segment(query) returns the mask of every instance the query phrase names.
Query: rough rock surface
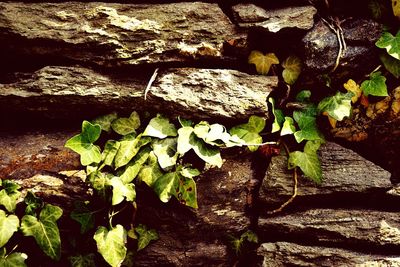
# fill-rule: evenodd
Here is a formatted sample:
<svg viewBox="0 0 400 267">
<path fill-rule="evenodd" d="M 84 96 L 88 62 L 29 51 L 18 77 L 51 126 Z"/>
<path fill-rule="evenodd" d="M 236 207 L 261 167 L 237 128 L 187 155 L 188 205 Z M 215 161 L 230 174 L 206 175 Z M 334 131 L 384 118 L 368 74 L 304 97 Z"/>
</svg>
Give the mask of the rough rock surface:
<svg viewBox="0 0 400 267">
<path fill-rule="evenodd" d="M 291 240 L 307 240 L 308 243 L 327 244 L 338 246 L 356 247 L 360 248 L 364 247 L 369 249 L 369 251 L 379 250 L 383 251 L 389 247 L 400 247 L 400 217 L 398 212 L 388 212 L 372 210 L 338 209 L 313 209 L 305 211 L 294 212 L 289 214 L 266 218 L 259 219 L 259 227 L 262 234 L 266 237 L 273 235 L 280 236 L 290 235 Z"/>
<path fill-rule="evenodd" d="M 347 47 L 344 51 L 344 55 L 340 60 L 339 67 L 343 67 L 346 71 L 357 70 L 357 73 L 370 72 L 374 67 L 376 62 L 370 60 L 376 53 L 375 43 L 379 38 L 381 34 L 382 26 L 378 23 L 372 20 L 358 19 L 349 19 L 340 23 L 344 39 Z M 334 68 L 339 49 L 339 41 L 337 36 L 327 24 L 322 21 L 318 21 L 314 26 L 305 36 L 302 40 L 302 44 L 305 50 L 305 60 L 304 64 L 306 69 L 314 73 L 324 73 L 330 71 Z M 332 27 L 339 29 L 333 22 Z"/>
<path fill-rule="evenodd" d="M 320 147 L 320 158 L 323 176 L 323 182 L 319 185 L 302 176 L 299 179 L 298 198 L 312 198 L 321 200 L 321 199 L 339 196 L 338 201 L 342 199 L 344 194 L 356 196 L 369 195 L 376 193 L 384 193 L 391 188 L 390 173 L 378 166 L 358 155 L 358 154 L 335 143 L 328 142 Z M 268 203 L 282 202 L 292 195 L 293 191 L 293 184 L 292 171 L 287 170 L 287 160 L 286 156 L 273 157 L 260 191 L 260 198 Z"/>
<path fill-rule="evenodd" d="M 85 119 L 114 110 L 128 112 L 134 110 L 143 111 L 170 112 L 176 116 L 181 115 L 187 118 L 207 119 L 208 118 L 232 120 L 243 120 L 254 114 L 266 115 L 268 110 L 266 99 L 268 95 L 278 83 L 277 77 L 253 76 L 233 70 L 193 69 L 189 68 L 179 69 L 168 69 L 159 74 L 149 91 L 147 100 L 143 100 L 147 81 L 131 79 L 120 80 L 112 76 L 102 75 L 91 70 L 79 67 L 45 67 L 28 77 L 24 77 L 14 83 L 0 84 L 0 104 L 1 116 L 5 119 L 11 114 L 36 114 L 44 117 L 70 119 L 72 118 Z"/>
<path fill-rule="evenodd" d="M 23 55 L 38 55 L 53 58 L 63 58 L 83 63 L 90 64 L 94 63 L 105 66 L 126 65 L 135 65 L 144 63 L 177 62 L 192 60 L 196 58 L 217 59 L 222 57 L 224 40 L 234 38 L 236 34 L 234 26 L 216 4 L 198 2 L 151 5 L 118 4 L 104 3 L 30 3 L 0 3 L 0 36 L 2 52 L 6 55 L 10 53 L 19 53 Z"/>
<path fill-rule="evenodd" d="M 273 10 L 266 10 L 253 4 L 238 4 L 232 8 L 237 21 L 240 27 L 248 28 L 253 27 L 261 27 L 272 33 L 275 33 L 283 29 L 298 28 L 296 29 L 306 30 L 311 29 L 314 23 L 314 18 L 313 18 L 317 11 L 313 6 L 291 7 Z"/>
<path fill-rule="evenodd" d="M 400 266 L 400 259 L 396 256 L 389 256 L 365 254 L 354 252 L 349 250 L 334 248 L 311 246 L 305 246 L 292 243 L 282 242 L 275 243 L 264 243 L 258 250 L 258 255 L 263 257 L 262 264 L 260 261 L 260 266 L 266 267 L 291 266 L 355 266 L 363 267 L 372 266 L 380 266 L 384 267 L 395 266 Z"/>
</svg>

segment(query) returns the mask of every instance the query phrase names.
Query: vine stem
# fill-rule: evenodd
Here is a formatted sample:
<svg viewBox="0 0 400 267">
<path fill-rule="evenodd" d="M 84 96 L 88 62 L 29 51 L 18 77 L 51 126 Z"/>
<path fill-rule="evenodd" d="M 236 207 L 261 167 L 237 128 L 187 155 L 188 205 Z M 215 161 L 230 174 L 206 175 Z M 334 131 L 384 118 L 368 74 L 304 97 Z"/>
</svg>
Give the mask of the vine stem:
<svg viewBox="0 0 400 267">
<path fill-rule="evenodd" d="M 147 98 L 147 95 L 150 90 L 150 89 L 158 74 L 158 72 L 159 68 L 156 68 L 149 81 L 144 92 L 144 100 L 148 99 Z"/>
<path fill-rule="evenodd" d="M 298 181 L 297 168 L 296 166 L 293 170 L 293 181 L 294 179 L 293 193 L 291 197 L 284 203 L 278 208 L 271 211 L 268 211 L 267 214 L 275 214 L 282 211 L 286 206 L 293 202 L 293 201 L 297 195 L 298 185 Z M 288 157 L 290 152 L 287 146 L 283 141 L 282 143 L 283 145 L 287 154 Z"/>
</svg>

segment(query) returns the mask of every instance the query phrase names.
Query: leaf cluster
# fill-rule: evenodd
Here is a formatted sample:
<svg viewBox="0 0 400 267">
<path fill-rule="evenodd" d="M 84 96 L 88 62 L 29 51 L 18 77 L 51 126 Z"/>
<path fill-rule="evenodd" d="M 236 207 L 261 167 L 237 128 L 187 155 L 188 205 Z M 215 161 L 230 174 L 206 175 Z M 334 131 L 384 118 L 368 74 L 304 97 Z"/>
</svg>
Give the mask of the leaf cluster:
<svg viewBox="0 0 400 267">
<path fill-rule="evenodd" d="M 44 203 L 32 193 L 28 192 L 22 203 L 20 199 L 21 193 L 19 185 L 9 180 L 0 180 L 1 193 L 0 194 L 0 203 L 2 207 L 0 210 L 0 266 L 26 266 L 25 261 L 28 257 L 27 253 L 13 252 L 7 253 L 7 247 L 15 233 L 19 231 L 25 236 L 32 236 L 43 252 L 53 260 L 59 260 L 61 252 L 61 241 L 57 221 L 62 216 L 62 211 L 59 207 Z M 15 212 L 17 205 L 25 206 L 25 211 L 21 218 L 16 215 Z"/>
<path fill-rule="evenodd" d="M 92 121 L 83 121 L 82 126 L 82 132 L 66 141 L 65 146 L 80 154 L 81 163 L 86 167 L 86 183 L 93 188 L 96 194 L 105 204 L 106 208 L 96 211 L 90 203 L 77 203 L 70 217 L 81 225 L 81 233 L 85 233 L 97 227 L 96 231 L 93 236 L 98 251 L 111 266 L 118 266 L 127 258 L 126 236 L 135 237 L 138 251 L 142 249 L 152 240 L 158 239 L 156 232 L 141 225 L 134 227 L 119 224 L 115 225 L 112 221 L 114 216 L 128 207 L 128 210 L 136 210 L 136 187 L 140 184 L 144 184 L 151 188 L 162 202 L 167 202 L 174 198 L 184 205 L 193 208 L 198 208 L 195 178 L 201 172 L 187 163 L 183 164 L 184 157 L 189 151 L 193 151 L 198 157 L 210 166 L 221 167 L 223 162 L 220 152 L 220 147 L 247 146 L 251 151 L 255 151 L 262 142 L 262 138 L 259 134 L 264 128 L 266 122 L 264 118 L 254 116 L 250 117 L 248 122 L 234 127 L 228 131 L 222 124 L 210 124 L 204 120 L 196 124 L 191 121 L 179 118 L 178 127 L 167 118 L 159 114 L 143 126 L 138 113 L 134 112 L 127 118 L 120 118 L 114 113 L 103 116 Z M 109 225 L 100 225 L 96 220 L 96 213 L 108 211 Z M 103 131 L 106 136 L 114 138 L 107 140 L 101 147 L 101 135 Z M 83 256 L 78 255 L 72 260 L 80 260 Z"/>
</svg>

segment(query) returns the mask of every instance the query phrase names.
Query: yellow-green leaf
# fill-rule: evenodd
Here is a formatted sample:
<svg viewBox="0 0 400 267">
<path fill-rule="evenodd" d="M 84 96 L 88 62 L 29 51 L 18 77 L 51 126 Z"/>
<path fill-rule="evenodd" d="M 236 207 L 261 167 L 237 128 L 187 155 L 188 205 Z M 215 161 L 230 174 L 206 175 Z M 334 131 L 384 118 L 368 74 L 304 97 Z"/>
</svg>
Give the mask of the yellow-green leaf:
<svg viewBox="0 0 400 267">
<path fill-rule="evenodd" d="M 304 148 L 304 152 L 298 151 L 291 152 L 289 155 L 288 164 L 288 168 L 291 169 L 298 167 L 302 170 L 306 177 L 307 177 L 318 183 L 322 183 L 322 172 L 320 162 L 317 154 L 317 150 L 319 149 L 321 142 L 317 141 L 308 141 Z"/>
<path fill-rule="evenodd" d="M 281 64 L 284 69 L 282 73 L 282 76 L 284 80 L 287 84 L 292 85 L 295 83 L 299 76 L 301 72 L 302 64 L 300 58 L 295 56 L 290 56 Z"/>
<path fill-rule="evenodd" d="M 264 54 L 259 51 L 255 50 L 250 53 L 248 60 L 249 65 L 250 64 L 254 64 L 256 67 L 256 69 L 259 74 L 266 75 L 269 71 L 272 65 L 275 64 L 279 64 L 279 60 L 274 53 L 268 53 L 264 55 Z"/>
<path fill-rule="evenodd" d="M 122 225 L 118 225 L 109 231 L 105 227 L 101 226 L 98 228 L 94 236 L 94 240 L 96 241 L 98 251 L 103 257 L 107 263 L 114 267 L 119 267 L 125 258 L 127 250 L 125 245 L 127 237 L 126 231 Z"/>
<path fill-rule="evenodd" d="M 392 0 L 392 8 L 394 16 L 399 17 L 400 17 L 400 1 L 398 0 Z"/>
</svg>

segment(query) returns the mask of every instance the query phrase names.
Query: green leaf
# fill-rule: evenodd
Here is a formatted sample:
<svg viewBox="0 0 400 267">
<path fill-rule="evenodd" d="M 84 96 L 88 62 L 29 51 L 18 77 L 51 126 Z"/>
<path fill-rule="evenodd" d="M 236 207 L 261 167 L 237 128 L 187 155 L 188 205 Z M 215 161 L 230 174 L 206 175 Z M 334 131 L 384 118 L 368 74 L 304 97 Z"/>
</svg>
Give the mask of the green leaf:
<svg viewBox="0 0 400 267">
<path fill-rule="evenodd" d="M 182 127 L 190 127 L 194 124 L 193 123 L 191 120 L 187 120 L 180 117 L 178 117 L 178 120 Z"/>
<path fill-rule="evenodd" d="M 198 208 L 197 202 L 197 198 L 196 185 L 193 178 L 184 177 L 181 172 L 182 172 L 182 168 L 177 168 L 176 172 L 170 172 L 165 174 L 156 180 L 153 186 L 154 191 L 159 197 L 162 202 L 168 202 L 173 195 L 179 201 L 183 204 L 193 208 Z"/>
<path fill-rule="evenodd" d="M 272 112 L 274 116 L 274 122 L 273 122 L 271 131 L 272 133 L 276 132 L 280 130 L 283 123 L 285 119 L 284 120 L 284 115 L 282 111 L 283 110 L 277 109 L 275 107 L 275 101 L 273 98 L 269 98 L 268 102 L 269 101 L 271 103 L 272 107 Z"/>
<path fill-rule="evenodd" d="M 285 117 L 285 120 L 282 127 L 280 135 L 282 136 L 285 135 L 290 135 L 295 133 L 296 131 L 296 127 L 294 125 L 294 120 L 290 117 Z"/>
<path fill-rule="evenodd" d="M 170 169 L 174 166 L 176 165 L 179 154 L 177 152 L 177 138 L 167 138 L 159 140 L 155 140 L 152 145 L 154 153 L 157 156 L 160 167 L 165 171 L 169 170 Z"/>
<path fill-rule="evenodd" d="M 104 149 L 102 153 L 102 160 L 105 165 L 109 166 L 113 166 L 114 159 L 118 151 L 120 146 L 120 142 L 112 140 L 108 140 L 105 145 Z"/>
<path fill-rule="evenodd" d="M 77 201 L 74 203 L 75 209 L 71 212 L 70 216 L 71 218 L 79 223 L 81 227 L 80 229 L 80 233 L 83 234 L 94 227 L 95 220 L 94 213 L 94 212 L 89 209 L 88 204 L 82 201 Z"/>
<path fill-rule="evenodd" d="M 101 226 L 99 227 L 94 236 L 94 240 L 96 241 L 98 251 L 102 256 L 108 264 L 109 263 L 113 267 L 117 267 L 121 265 L 126 255 L 127 249 L 125 246 L 127 235 L 126 231 L 122 225 L 118 225 L 109 231 L 105 227 Z"/>
<path fill-rule="evenodd" d="M 112 122 L 118 118 L 118 116 L 116 112 L 114 112 L 109 114 L 101 116 L 95 119 L 91 122 L 94 126 L 96 124 L 100 125 L 100 126 L 103 131 L 110 132 Z"/>
<path fill-rule="evenodd" d="M 25 260 L 29 257 L 24 253 L 15 252 L 7 255 L 4 247 L 1 252 L 0 250 L 0 266 L 3 267 L 26 267 Z"/>
<path fill-rule="evenodd" d="M 279 60 L 274 53 L 269 53 L 264 55 L 264 54 L 259 51 L 253 50 L 250 54 L 248 58 L 248 63 L 250 64 L 254 64 L 256 67 L 257 72 L 262 75 L 266 75 L 269 71 L 271 66 L 274 64 L 279 64 Z"/>
<path fill-rule="evenodd" d="M 389 55 L 399 60 L 400 60 L 400 31 L 394 36 L 388 32 L 384 32 L 380 38 L 376 43 L 376 46 L 383 49 L 386 49 Z"/>
<path fill-rule="evenodd" d="M 331 96 L 327 97 L 320 101 L 318 105 L 318 112 L 321 113 L 325 112 L 329 114 L 328 115 L 336 120 L 341 121 L 346 117 L 350 117 L 352 108 L 351 102 L 353 102 L 351 100 L 354 94 L 350 92 L 345 94 L 340 92 L 338 92 L 333 96 Z"/>
<path fill-rule="evenodd" d="M 197 176 L 201 174 L 199 170 L 191 168 L 185 167 L 181 170 L 181 175 L 187 178 L 192 178 Z"/>
<path fill-rule="evenodd" d="M 302 64 L 300 58 L 295 56 L 290 56 L 281 64 L 284 69 L 282 73 L 282 76 L 284 80 L 287 84 L 292 85 L 295 83 L 299 76 L 301 72 Z"/>
<path fill-rule="evenodd" d="M 400 60 L 398 60 L 392 57 L 385 53 L 384 53 L 380 55 L 380 58 L 386 69 L 387 70 L 395 77 L 398 79 L 399 77 L 400 79 Z"/>
<path fill-rule="evenodd" d="M 17 216 L 15 215 L 11 215 L 7 216 L 5 212 L 2 210 L 0 210 L 0 247 L 3 247 L 18 229 L 19 225 L 19 220 Z"/>
<path fill-rule="evenodd" d="M 144 164 L 147 160 L 149 156 L 151 149 L 150 147 L 143 147 L 137 154 L 131 161 L 131 162 L 126 165 L 124 172 L 120 175 L 121 181 L 125 184 L 132 182 L 137 176 L 142 168 Z"/>
<path fill-rule="evenodd" d="M 139 251 L 143 249 L 148 246 L 149 243 L 154 240 L 157 240 L 159 237 L 156 231 L 153 229 L 148 230 L 146 226 L 141 224 L 139 224 L 136 228 L 135 226 L 135 230 L 138 235 L 138 247 L 137 251 Z"/>
<path fill-rule="evenodd" d="M 81 155 L 81 164 L 85 166 L 94 163 L 99 163 L 101 160 L 101 155 L 99 147 L 93 144 L 96 140 L 100 137 L 101 129 L 100 125 L 94 125 L 87 121 L 83 121 L 82 126 L 82 132 L 79 134 L 73 137 L 66 142 L 65 147 L 69 148 L 77 153 Z"/>
<path fill-rule="evenodd" d="M 361 85 L 361 89 L 362 89 L 365 96 L 371 95 L 376 96 L 388 96 L 386 82 L 386 78 L 380 74 L 382 73 L 380 72 L 375 72 L 370 75 L 370 79 L 369 80 L 365 80 Z"/>
<path fill-rule="evenodd" d="M 21 189 L 19 185 L 11 181 L 7 180 L 3 180 L 2 182 L 2 186 L 3 188 L 0 192 L 0 205 L 4 206 L 8 212 L 14 212 L 18 200 L 21 194 L 18 190 Z"/>
<path fill-rule="evenodd" d="M 159 114 L 158 114 L 156 118 L 151 119 L 143 134 L 143 136 L 149 136 L 158 138 L 162 139 L 168 137 L 173 137 L 177 136 L 177 131 L 175 127 L 172 123 L 170 123 L 168 119 L 163 117 Z"/>
<path fill-rule="evenodd" d="M 135 111 L 133 112 L 132 112 L 129 118 L 120 118 L 113 121 L 111 125 L 112 129 L 117 133 L 121 135 L 128 135 L 126 134 L 136 133 L 136 131 L 134 131 L 140 127 L 140 118 L 137 112 Z"/>
<path fill-rule="evenodd" d="M 292 169 L 298 166 L 306 176 L 314 181 L 318 183 L 322 183 L 322 172 L 320 162 L 317 154 L 317 150 L 319 149 L 321 143 L 318 141 L 308 141 L 304 148 L 304 152 L 298 151 L 291 152 L 289 155 L 288 164 L 288 169 Z"/>
<path fill-rule="evenodd" d="M 294 133 L 295 138 L 298 143 L 302 142 L 304 140 L 319 140 L 323 141 L 324 139 L 323 135 L 319 131 L 316 121 L 317 109 L 314 104 L 309 104 L 306 108 L 302 110 L 298 110 L 293 112 L 293 117 L 299 126 L 300 130 Z"/>
<path fill-rule="evenodd" d="M 378 0 L 370 0 L 368 4 L 368 7 L 370 11 L 372 16 L 375 20 L 379 20 L 382 16 L 383 11 L 384 7 Z"/>
<path fill-rule="evenodd" d="M 258 243 L 258 237 L 253 231 L 249 230 L 247 231 L 240 236 L 241 240 L 247 240 L 248 242 L 257 243 Z"/>
<path fill-rule="evenodd" d="M 36 242 L 45 254 L 55 260 L 60 260 L 61 244 L 60 235 L 56 221 L 60 218 L 63 212 L 61 208 L 48 204 L 46 204 L 40 213 L 39 220 L 35 217 L 30 215 L 26 215 L 22 218 L 21 227 L 22 232 L 26 236 L 32 236 L 35 238 Z"/>
<path fill-rule="evenodd" d="M 234 139 L 235 137 L 241 140 L 243 140 L 242 141 L 244 145 L 248 145 L 249 150 L 252 151 L 256 151 L 258 148 L 257 144 L 261 144 L 263 140 L 262 139 L 262 138 L 259 134 L 265 127 L 266 122 L 264 118 L 259 117 L 254 115 L 249 118 L 249 122 L 248 123 L 239 125 L 232 128 L 229 132 L 232 136 Z"/>
<path fill-rule="evenodd" d="M 303 90 L 299 92 L 296 96 L 296 101 L 303 102 L 309 102 L 311 97 L 311 91 L 309 90 Z"/>
<path fill-rule="evenodd" d="M 43 201 L 39 198 L 34 195 L 35 194 L 30 191 L 29 190 L 25 198 L 24 199 L 25 205 L 26 203 L 25 214 L 28 215 L 34 215 L 36 214 L 36 210 L 43 207 Z"/>
<path fill-rule="evenodd" d="M 114 177 L 110 180 L 110 184 L 113 188 L 112 201 L 112 205 L 117 205 L 121 203 L 124 199 L 129 202 L 134 202 L 136 197 L 135 185 L 132 183 L 124 184 L 119 177 Z"/>
<path fill-rule="evenodd" d="M 188 126 L 181 127 L 183 128 L 178 129 L 177 149 L 177 151 L 178 153 L 182 155 L 183 155 L 191 149 L 192 147 L 189 141 L 190 141 L 190 137 L 192 134 L 194 130 L 193 128 Z"/>
<path fill-rule="evenodd" d="M 125 165 L 129 163 L 132 158 L 137 154 L 141 147 L 147 144 L 151 141 L 151 139 L 147 137 L 143 138 L 141 134 L 135 138 L 134 135 L 126 135 L 120 142 L 120 147 L 115 157 L 114 161 L 115 167 L 116 169 Z"/>
<path fill-rule="evenodd" d="M 92 172 L 89 176 L 89 181 L 92 186 L 100 195 L 104 195 L 107 187 L 109 183 L 108 182 L 109 179 L 108 178 L 105 174 L 99 171 L 94 171 L 96 172 Z"/>
<path fill-rule="evenodd" d="M 199 138 L 193 133 L 192 132 L 189 139 L 189 143 L 193 149 L 196 154 L 204 161 L 214 166 L 221 167 L 223 162 L 220 153 L 219 149 L 218 149 L 206 144 L 203 140 Z"/>
<path fill-rule="evenodd" d="M 96 267 L 95 256 L 94 252 L 86 255 L 80 255 L 72 256 L 68 257 L 69 261 L 70 261 L 71 267 Z"/>
<path fill-rule="evenodd" d="M 147 164 L 143 166 L 138 175 L 138 179 L 141 181 L 145 182 L 149 187 L 152 187 L 155 182 L 156 181 L 161 177 L 164 175 L 164 174 L 159 166 L 157 157 L 155 156 L 154 152 L 150 152 L 147 162 Z"/>
</svg>

